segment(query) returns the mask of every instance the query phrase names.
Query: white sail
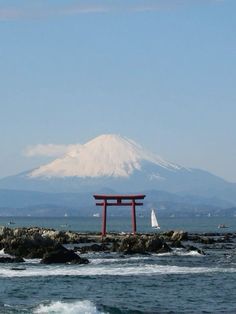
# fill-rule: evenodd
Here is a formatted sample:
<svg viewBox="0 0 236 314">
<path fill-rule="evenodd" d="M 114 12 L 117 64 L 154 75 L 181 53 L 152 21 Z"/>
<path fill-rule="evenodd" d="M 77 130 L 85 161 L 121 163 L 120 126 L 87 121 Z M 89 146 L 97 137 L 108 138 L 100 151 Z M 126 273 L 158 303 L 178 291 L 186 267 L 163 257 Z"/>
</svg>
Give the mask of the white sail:
<svg viewBox="0 0 236 314">
<path fill-rule="evenodd" d="M 154 209 L 152 209 L 151 214 L 151 224 L 152 228 L 155 228 L 160 229 L 160 227 L 158 223 Z"/>
</svg>

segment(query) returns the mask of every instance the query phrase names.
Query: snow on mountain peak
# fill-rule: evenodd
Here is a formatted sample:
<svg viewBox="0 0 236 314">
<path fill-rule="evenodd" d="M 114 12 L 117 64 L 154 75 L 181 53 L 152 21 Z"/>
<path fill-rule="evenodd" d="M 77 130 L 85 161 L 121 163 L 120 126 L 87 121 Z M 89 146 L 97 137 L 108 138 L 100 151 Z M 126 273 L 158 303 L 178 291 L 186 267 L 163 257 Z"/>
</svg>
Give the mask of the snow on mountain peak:
<svg viewBox="0 0 236 314">
<path fill-rule="evenodd" d="M 84 177 L 102 177 L 106 176 L 111 177 L 128 177 L 136 170 L 141 170 L 143 161 L 147 161 L 170 170 L 176 170 L 182 168 L 174 164 L 167 162 L 160 157 L 145 150 L 139 145 L 133 141 L 127 138 L 112 134 L 107 134 L 96 137 L 87 143 L 69 151 L 66 155 L 36 169 L 29 174 L 30 177 Z"/>
</svg>

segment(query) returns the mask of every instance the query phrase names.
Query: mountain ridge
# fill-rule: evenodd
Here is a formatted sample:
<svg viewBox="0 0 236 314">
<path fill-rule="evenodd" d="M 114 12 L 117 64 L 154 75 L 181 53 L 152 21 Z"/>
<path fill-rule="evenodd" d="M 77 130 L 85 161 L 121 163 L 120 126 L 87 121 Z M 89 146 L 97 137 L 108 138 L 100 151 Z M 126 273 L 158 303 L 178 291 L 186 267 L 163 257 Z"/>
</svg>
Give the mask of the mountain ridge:
<svg viewBox="0 0 236 314">
<path fill-rule="evenodd" d="M 105 135 L 101 135 L 82 145 L 80 147 L 69 152 L 60 158 L 58 158 L 53 161 L 34 170 L 28 174 L 31 177 L 46 177 L 50 178 L 55 177 L 80 177 L 84 178 L 89 177 L 93 178 L 100 177 L 128 177 L 136 170 L 141 170 L 141 162 L 144 161 L 150 162 L 169 170 L 177 170 L 183 168 L 178 165 L 167 161 L 162 158 L 147 151 L 134 141 L 127 138 L 112 134 L 107 134 Z"/>
<path fill-rule="evenodd" d="M 138 144 L 131 140 L 117 135 L 110 135 L 102 135 L 90 141 L 52 162 L 29 171 L 13 176 L 0 179 L 0 189 L 7 189 L 26 190 L 59 193 L 91 193 L 99 191 L 104 188 L 108 188 L 121 193 L 135 193 L 146 190 L 159 190 L 186 196 L 193 195 L 210 199 L 216 199 L 236 205 L 236 184 L 227 181 L 205 170 L 184 167 L 165 160 L 161 157 L 147 151 Z"/>
</svg>

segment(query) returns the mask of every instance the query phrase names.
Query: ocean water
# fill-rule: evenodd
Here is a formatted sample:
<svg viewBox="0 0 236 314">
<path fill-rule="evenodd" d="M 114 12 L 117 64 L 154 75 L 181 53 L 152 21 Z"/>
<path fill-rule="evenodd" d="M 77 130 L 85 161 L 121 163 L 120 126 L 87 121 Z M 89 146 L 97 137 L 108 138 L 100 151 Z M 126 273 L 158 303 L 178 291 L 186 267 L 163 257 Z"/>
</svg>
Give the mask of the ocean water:
<svg viewBox="0 0 236 314">
<path fill-rule="evenodd" d="M 0 313 L 115 313 L 236 313 L 236 249 L 225 248 L 221 249 L 208 249 L 205 256 L 201 255 L 196 252 L 186 252 L 181 249 L 175 249 L 172 253 L 161 254 L 125 256 L 117 253 L 91 253 L 86 255 L 91 262 L 87 265 L 41 265 L 39 260 L 27 260 L 25 264 L 20 266 L 25 270 L 12 270 L 13 264 L 2 264 L 0 270 Z M 27 218 L 11 218 L 10 220 L 16 223 L 9 226 L 39 226 L 68 229 L 82 231 L 100 231 L 101 218 L 60 218 L 46 219 L 29 217 Z M 159 221 L 163 230 L 178 229 L 183 229 L 190 232 L 218 232 L 217 226 L 221 223 L 227 224 L 229 228 L 224 230 L 232 232 L 236 231 L 235 221 L 216 218 L 202 219 L 172 219 Z M 111 231 L 130 231 L 130 222 L 126 219 L 114 218 L 109 221 Z M 149 219 L 139 218 L 138 227 L 140 232 L 150 231 Z M 0 225 L 8 225 L 9 218 L 0 218 Z M 0 254 L 4 254 L 3 250 Z"/>
<path fill-rule="evenodd" d="M 59 230 L 71 230 L 81 232 L 101 232 L 101 217 L 49 217 L 45 218 L 33 217 L 0 217 L 0 226 L 5 226 L 14 228 L 17 227 L 30 227 L 35 226 L 47 228 L 53 228 Z M 236 231 L 236 217 L 196 217 L 192 218 L 164 218 L 158 219 L 162 231 L 173 230 L 183 230 L 191 232 L 232 232 Z M 131 218 L 127 217 L 113 217 L 108 215 L 107 222 L 107 232 L 131 232 L 132 228 L 131 223 Z M 150 225 L 150 218 L 144 217 L 137 217 L 137 232 L 152 232 Z M 224 224 L 230 228 L 218 229 L 218 224 Z"/>
</svg>

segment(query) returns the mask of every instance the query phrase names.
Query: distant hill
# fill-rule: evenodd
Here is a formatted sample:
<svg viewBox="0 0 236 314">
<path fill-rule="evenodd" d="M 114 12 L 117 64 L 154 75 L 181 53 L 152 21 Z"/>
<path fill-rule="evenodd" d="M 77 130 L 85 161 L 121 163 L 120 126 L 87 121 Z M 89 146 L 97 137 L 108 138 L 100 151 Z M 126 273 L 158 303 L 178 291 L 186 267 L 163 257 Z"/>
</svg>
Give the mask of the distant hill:
<svg viewBox="0 0 236 314">
<path fill-rule="evenodd" d="M 7 216 L 63 216 L 66 214 L 70 216 L 91 216 L 96 212 L 101 212 L 101 208 L 96 207 L 92 193 L 49 193 L 28 191 L 12 190 L 0 190 L 0 216 Z M 159 215 L 164 216 L 169 216 L 173 214 L 176 216 L 188 216 L 214 214 L 225 215 L 226 209 L 232 206 L 231 202 L 222 201 L 218 199 L 209 199 L 202 197 L 191 196 L 185 197 L 168 192 L 151 190 L 152 191 L 143 191 L 146 196 L 143 207 L 138 208 L 137 212 L 145 216 L 150 214 L 150 208 L 154 207 L 158 209 Z M 112 211 L 112 214 L 116 216 L 130 216 L 130 210 L 126 208 L 120 208 Z M 234 210 L 228 210 L 228 215 L 234 216 Z M 99 192 L 104 193 L 104 191 Z"/>
</svg>

